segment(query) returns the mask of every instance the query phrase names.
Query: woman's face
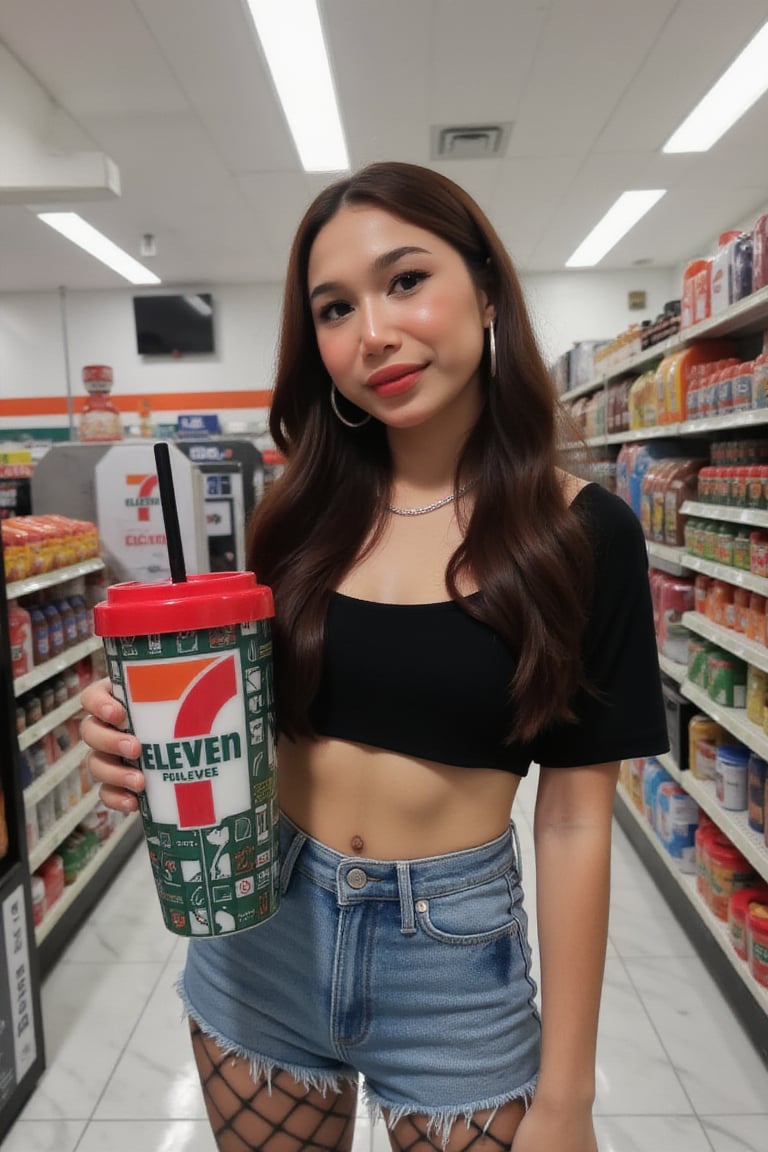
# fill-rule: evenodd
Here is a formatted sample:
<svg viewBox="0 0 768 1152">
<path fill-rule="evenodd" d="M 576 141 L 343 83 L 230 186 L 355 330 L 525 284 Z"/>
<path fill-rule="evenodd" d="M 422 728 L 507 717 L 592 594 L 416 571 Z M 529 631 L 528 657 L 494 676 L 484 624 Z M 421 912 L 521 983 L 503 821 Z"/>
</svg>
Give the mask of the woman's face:
<svg viewBox="0 0 768 1152">
<path fill-rule="evenodd" d="M 475 412 L 481 398 L 478 372 L 487 325 L 494 314 L 485 294 L 476 287 L 459 252 L 435 235 L 374 206 L 345 206 L 320 230 L 311 249 L 308 270 L 308 288 L 319 349 L 324 364 L 335 385 L 345 397 L 392 428 L 416 426 L 456 404 L 475 399 L 470 408 Z"/>
</svg>

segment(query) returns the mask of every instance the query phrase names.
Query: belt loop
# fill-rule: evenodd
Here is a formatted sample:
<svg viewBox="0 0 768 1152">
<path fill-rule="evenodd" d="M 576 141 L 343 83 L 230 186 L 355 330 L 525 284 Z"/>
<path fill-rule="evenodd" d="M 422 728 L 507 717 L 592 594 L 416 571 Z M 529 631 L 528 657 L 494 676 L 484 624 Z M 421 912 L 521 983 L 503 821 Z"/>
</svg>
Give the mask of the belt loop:
<svg viewBox="0 0 768 1152">
<path fill-rule="evenodd" d="M 409 862 L 396 862 L 401 914 L 401 933 L 407 935 L 415 934 L 416 932 L 411 884 Z"/>
<path fill-rule="evenodd" d="M 294 866 L 300 852 L 307 840 L 307 835 L 299 831 L 294 837 L 284 858 L 281 869 L 280 878 L 280 893 L 284 895 L 287 890 L 293 872 Z"/>
<path fill-rule="evenodd" d="M 522 882 L 523 876 L 523 869 L 521 848 L 518 831 L 514 820 L 511 818 L 510 823 L 514 842 L 515 854 L 515 859 L 519 882 Z"/>
</svg>

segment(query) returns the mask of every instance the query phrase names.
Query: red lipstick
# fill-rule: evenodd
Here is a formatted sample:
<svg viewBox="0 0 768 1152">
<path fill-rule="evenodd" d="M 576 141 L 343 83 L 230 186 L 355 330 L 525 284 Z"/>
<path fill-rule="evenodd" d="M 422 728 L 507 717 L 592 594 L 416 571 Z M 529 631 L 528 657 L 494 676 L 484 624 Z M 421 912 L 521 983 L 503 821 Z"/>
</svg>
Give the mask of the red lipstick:
<svg viewBox="0 0 768 1152">
<path fill-rule="evenodd" d="M 386 397 L 400 395 L 415 385 L 420 378 L 426 365 L 422 364 L 396 364 L 379 370 L 371 375 L 367 381 L 367 385 L 376 391 L 378 395 Z"/>
</svg>

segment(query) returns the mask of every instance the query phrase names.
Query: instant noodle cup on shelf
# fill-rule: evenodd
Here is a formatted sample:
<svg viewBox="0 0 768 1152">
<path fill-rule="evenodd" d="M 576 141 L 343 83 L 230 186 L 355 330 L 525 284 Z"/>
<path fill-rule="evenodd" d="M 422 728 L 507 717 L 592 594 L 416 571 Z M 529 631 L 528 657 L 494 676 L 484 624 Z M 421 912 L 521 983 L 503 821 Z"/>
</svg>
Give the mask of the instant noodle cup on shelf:
<svg viewBox="0 0 768 1152">
<path fill-rule="evenodd" d="M 768 902 L 759 901 L 749 903 L 746 920 L 747 934 L 747 948 L 749 969 L 756 982 L 763 987 L 768 988 Z"/>
<path fill-rule="evenodd" d="M 699 780 L 715 780 L 715 764 L 717 748 L 727 740 L 726 734 L 720 725 L 704 714 L 697 714 L 692 717 L 689 723 L 689 769 L 694 777 Z"/>
<path fill-rule="evenodd" d="M 728 906 L 728 923 L 730 940 L 735 950 L 742 960 L 747 960 L 747 936 L 746 919 L 750 903 L 755 902 L 768 904 L 768 885 L 760 884 L 737 890 L 731 897 Z"/>
<path fill-rule="evenodd" d="M 722 833 L 712 835 L 706 844 L 706 850 L 711 893 L 711 903 L 712 911 L 718 919 L 727 922 L 728 916 L 728 904 L 731 897 L 737 890 L 752 885 L 757 878 L 754 869 L 739 851 Z"/>
</svg>

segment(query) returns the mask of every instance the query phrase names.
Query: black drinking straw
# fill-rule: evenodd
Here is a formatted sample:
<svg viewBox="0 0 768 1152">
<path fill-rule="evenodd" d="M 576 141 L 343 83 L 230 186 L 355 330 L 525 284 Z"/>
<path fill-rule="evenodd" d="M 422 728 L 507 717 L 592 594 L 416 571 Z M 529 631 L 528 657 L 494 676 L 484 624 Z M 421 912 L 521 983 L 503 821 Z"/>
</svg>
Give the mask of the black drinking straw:
<svg viewBox="0 0 768 1152">
<path fill-rule="evenodd" d="M 186 582 L 187 578 L 182 545 L 168 445 L 164 442 L 159 442 L 154 445 L 154 454 L 157 467 L 158 480 L 163 518 L 165 527 L 167 548 L 171 573 L 172 583 Z"/>
</svg>

